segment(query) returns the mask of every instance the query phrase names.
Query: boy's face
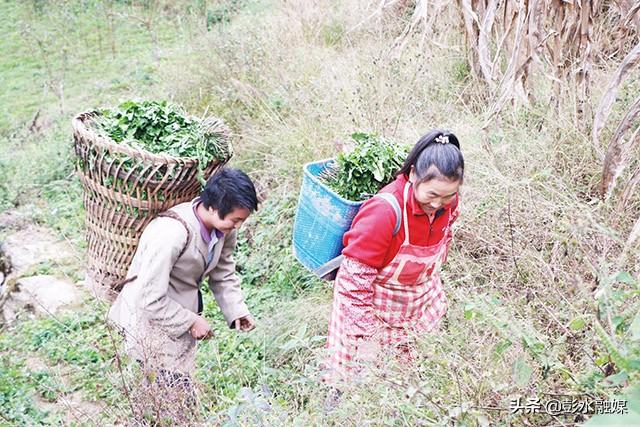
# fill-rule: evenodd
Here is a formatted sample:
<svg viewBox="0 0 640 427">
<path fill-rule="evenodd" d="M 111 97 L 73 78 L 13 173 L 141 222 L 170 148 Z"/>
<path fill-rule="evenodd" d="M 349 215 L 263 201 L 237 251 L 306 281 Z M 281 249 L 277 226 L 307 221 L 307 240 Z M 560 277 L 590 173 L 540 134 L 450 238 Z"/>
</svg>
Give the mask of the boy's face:
<svg viewBox="0 0 640 427">
<path fill-rule="evenodd" d="M 209 208 L 211 225 L 223 233 L 227 234 L 235 229 L 239 229 L 240 227 L 252 212 L 244 207 L 236 207 L 223 218 L 219 217 L 217 209 Z"/>
</svg>

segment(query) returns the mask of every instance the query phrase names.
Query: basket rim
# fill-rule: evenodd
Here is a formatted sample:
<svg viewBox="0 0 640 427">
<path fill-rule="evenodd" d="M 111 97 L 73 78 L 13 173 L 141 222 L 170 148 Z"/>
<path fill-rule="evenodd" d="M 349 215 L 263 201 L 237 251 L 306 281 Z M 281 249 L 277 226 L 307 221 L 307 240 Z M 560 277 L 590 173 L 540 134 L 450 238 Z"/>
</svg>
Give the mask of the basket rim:
<svg viewBox="0 0 640 427">
<path fill-rule="evenodd" d="M 85 136 L 90 140 L 92 144 L 109 150 L 122 153 L 126 155 L 137 156 L 153 162 L 160 162 L 180 164 L 187 166 L 193 166 L 199 164 L 199 160 L 191 157 L 181 157 L 164 154 L 153 153 L 145 149 L 131 147 L 130 145 L 116 142 L 113 139 L 99 135 L 90 127 L 84 122 L 101 114 L 96 110 L 88 110 L 75 115 L 72 120 L 72 126 L 74 131 Z M 226 163 L 231 159 L 221 160 L 214 157 L 205 167 L 216 161 L 220 163 Z M 228 144 L 230 137 L 226 135 L 222 135 Z M 207 119 L 215 118 L 220 119 L 212 116 Z"/>
<path fill-rule="evenodd" d="M 313 182 L 319 185 L 324 188 L 334 196 L 342 202 L 348 205 L 353 206 L 359 206 L 363 204 L 366 200 L 358 201 L 353 201 L 345 198 L 341 196 L 326 184 L 319 179 L 316 175 L 312 174 L 309 169 L 311 166 L 320 165 L 324 166 L 330 163 L 335 162 L 335 158 L 327 158 L 322 160 L 314 161 L 304 164 L 303 168 L 305 176 L 310 178 Z"/>
</svg>

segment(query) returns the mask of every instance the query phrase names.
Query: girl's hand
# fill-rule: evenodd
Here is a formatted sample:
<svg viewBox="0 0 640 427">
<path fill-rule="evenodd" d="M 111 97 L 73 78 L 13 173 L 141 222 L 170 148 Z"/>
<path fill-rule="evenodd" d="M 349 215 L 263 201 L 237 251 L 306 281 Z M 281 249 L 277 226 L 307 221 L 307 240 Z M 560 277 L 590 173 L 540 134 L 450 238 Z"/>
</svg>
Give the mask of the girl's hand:
<svg viewBox="0 0 640 427">
<path fill-rule="evenodd" d="M 192 337 L 198 340 L 205 339 L 209 338 L 213 336 L 211 329 L 206 319 L 205 320 L 202 316 L 198 316 L 193 324 L 190 329 L 190 333 Z"/>
<path fill-rule="evenodd" d="M 252 315 L 249 314 L 249 315 L 239 318 L 234 321 L 234 326 L 237 331 L 247 332 L 253 330 L 255 327 L 256 322 Z"/>
</svg>

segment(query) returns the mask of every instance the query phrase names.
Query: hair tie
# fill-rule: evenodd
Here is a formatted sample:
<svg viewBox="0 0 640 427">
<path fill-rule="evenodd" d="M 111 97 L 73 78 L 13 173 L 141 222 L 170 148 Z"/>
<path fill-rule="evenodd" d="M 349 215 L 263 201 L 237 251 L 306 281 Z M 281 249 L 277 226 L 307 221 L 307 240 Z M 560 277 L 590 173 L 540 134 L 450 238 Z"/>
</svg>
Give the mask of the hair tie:
<svg viewBox="0 0 640 427">
<path fill-rule="evenodd" d="M 444 145 L 449 143 L 449 137 L 444 135 L 441 135 L 435 138 L 435 142 L 436 142 L 440 143 Z"/>
</svg>

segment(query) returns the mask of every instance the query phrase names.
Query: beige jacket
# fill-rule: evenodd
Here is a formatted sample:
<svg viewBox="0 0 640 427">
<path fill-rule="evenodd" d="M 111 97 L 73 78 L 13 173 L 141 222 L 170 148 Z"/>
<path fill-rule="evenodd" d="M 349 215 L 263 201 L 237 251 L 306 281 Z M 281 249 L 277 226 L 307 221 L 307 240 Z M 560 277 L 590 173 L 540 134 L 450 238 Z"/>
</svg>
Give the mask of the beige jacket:
<svg viewBox="0 0 640 427">
<path fill-rule="evenodd" d="M 194 369 L 196 341 L 188 332 L 197 317 L 198 301 L 198 286 L 202 278 L 208 277 L 208 282 L 227 323 L 232 327 L 233 321 L 249 314 L 240 287 L 240 282 L 235 273 L 235 264 L 232 253 L 236 245 L 236 231 L 223 236 L 213 246 L 211 264 L 205 265 L 210 256 L 208 248 L 200 233 L 200 224 L 193 211 L 191 201 L 171 208 L 189 225 L 191 239 L 184 253 L 179 257 L 188 240 L 186 229 L 180 221 L 166 217 L 157 217 L 146 227 L 141 237 L 138 248 L 128 271 L 127 278 L 138 277 L 125 285 L 109 311 L 109 318 L 125 332 L 125 347 L 130 356 L 149 364 L 169 370 L 188 373 Z"/>
</svg>

